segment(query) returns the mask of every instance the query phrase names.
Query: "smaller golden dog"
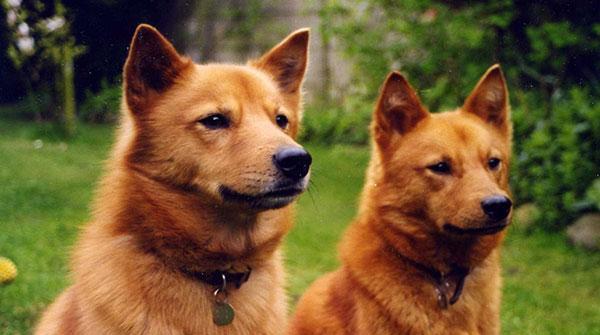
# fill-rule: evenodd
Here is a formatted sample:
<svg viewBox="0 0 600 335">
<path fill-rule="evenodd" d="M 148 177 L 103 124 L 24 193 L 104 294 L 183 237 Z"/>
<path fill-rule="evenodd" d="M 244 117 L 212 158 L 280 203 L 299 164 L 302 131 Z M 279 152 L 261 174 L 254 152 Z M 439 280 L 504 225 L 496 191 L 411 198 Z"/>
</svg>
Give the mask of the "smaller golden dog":
<svg viewBox="0 0 600 335">
<path fill-rule="evenodd" d="M 292 224 L 291 202 L 307 187 L 311 157 L 295 140 L 301 117 L 301 87 L 306 69 L 309 33 L 307 29 L 297 30 L 266 54 L 246 65 L 211 64 L 199 65 L 178 54 L 172 45 L 155 29 L 146 24 L 136 29 L 125 66 L 121 129 L 96 200 L 93 218 L 82 232 L 72 260 L 73 283 L 44 314 L 36 330 L 37 335 L 120 334 L 192 335 L 225 334 L 280 334 L 286 326 L 287 312 L 280 244 Z"/>
<path fill-rule="evenodd" d="M 500 67 L 496 64 L 487 71 L 460 109 L 450 112 L 431 114 L 422 106 L 416 94 L 402 75 L 396 72 L 390 74 L 384 84 L 374 112 L 371 128 L 374 144 L 358 215 L 346 233 L 340 247 L 342 268 L 317 280 L 300 300 L 290 334 L 356 335 L 397 334 L 457 334 L 484 335 L 499 334 L 500 289 L 501 285 L 498 247 L 504 236 L 504 228 L 509 224 L 512 203 L 509 197 L 508 177 L 511 146 L 511 125 L 509 115 L 508 92 Z"/>
</svg>

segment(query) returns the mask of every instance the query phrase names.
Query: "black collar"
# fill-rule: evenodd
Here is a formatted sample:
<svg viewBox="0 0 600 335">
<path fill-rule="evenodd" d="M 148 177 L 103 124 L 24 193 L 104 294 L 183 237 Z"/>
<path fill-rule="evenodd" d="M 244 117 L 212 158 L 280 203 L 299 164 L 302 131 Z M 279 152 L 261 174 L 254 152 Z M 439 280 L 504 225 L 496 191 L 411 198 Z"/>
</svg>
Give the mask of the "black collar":
<svg viewBox="0 0 600 335">
<path fill-rule="evenodd" d="M 252 269 L 248 267 L 248 270 L 244 272 L 231 272 L 223 271 L 201 272 L 195 272 L 191 271 L 183 270 L 183 274 L 184 273 L 191 278 L 205 283 L 212 286 L 217 287 L 222 287 L 229 283 L 234 284 L 237 289 L 238 289 L 249 279 Z"/>
<path fill-rule="evenodd" d="M 389 245 L 388 250 L 398 258 L 423 273 L 434 282 L 439 307 L 446 310 L 451 305 L 455 304 L 461 296 L 464 285 L 465 278 L 469 273 L 469 268 L 464 267 L 457 265 L 452 265 L 450 272 L 444 273 L 432 267 L 430 267 L 415 261 L 400 253 Z M 448 295 L 454 281 L 455 287 L 450 299 Z"/>
</svg>

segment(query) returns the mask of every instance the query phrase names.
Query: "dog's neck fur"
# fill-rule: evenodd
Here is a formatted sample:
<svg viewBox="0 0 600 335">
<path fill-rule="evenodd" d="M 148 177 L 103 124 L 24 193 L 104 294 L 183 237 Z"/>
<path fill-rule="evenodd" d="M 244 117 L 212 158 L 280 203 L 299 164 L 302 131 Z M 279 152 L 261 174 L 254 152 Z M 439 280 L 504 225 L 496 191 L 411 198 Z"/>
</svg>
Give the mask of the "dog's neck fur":
<svg viewBox="0 0 600 335">
<path fill-rule="evenodd" d="M 97 203 L 95 221 L 105 221 L 114 236 L 128 235 L 133 237 L 141 251 L 153 254 L 166 264 L 180 270 L 196 272 L 205 271 L 244 271 L 249 267 L 256 269 L 277 250 L 284 235 L 291 227 L 282 220 L 284 212 L 292 209 L 288 208 L 264 212 L 254 212 L 228 208 L 210 198 L 194 192 L 163 183 L 129 167 L 122 161 L 114 166 L 105 178 Z M 106 213 L 120 213 L 112 217 L 105 217 Z M 138 190 L 134 193 L 125 194 L 125 190 Z"/>
<path fill-rule="evenodd" d="M 367 219 L 370 223 L 370 228 L 380 234 L 382 241 L 382 246 L 391 248 L 396 252 L 413 261 L 436 270 L 442 273 L 447 273 L 458 267 L 473 269 L 483 262 L 498 245 L 500 241 L 497 236 L 454 237 L 441 233 L 427 231 L 427 228 L 423 228 L 423 223 L 414 218 L 407 217 L 401 222 L 391 223 L 385 215 Z"/>
</svg>

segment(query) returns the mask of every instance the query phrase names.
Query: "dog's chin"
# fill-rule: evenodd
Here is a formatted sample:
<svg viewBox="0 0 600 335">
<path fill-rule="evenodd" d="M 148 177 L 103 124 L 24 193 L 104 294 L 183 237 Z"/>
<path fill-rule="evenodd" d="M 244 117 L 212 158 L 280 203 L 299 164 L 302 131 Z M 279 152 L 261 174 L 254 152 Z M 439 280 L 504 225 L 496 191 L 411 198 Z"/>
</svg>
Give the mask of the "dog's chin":
<svg viewBox="0 0 600 335">
<path fill-rule="evenodd" d="M 304 191 L 304 186 L 296 185 L 283 188 L 279 188 L 261 193 L 253 194 L 249 194 L 236 191 L 226 186 L 222 186 L 219 188 L 219 192 L 222 198 L 225 203 L 240 205 L 246 207 L 256 210 L 268 210 L 281 208 L 286 206 L 292 202 Z"/>
<path fill-rule="evenodd" d="M 496 234 L 504 230 L 508 226 L 508 222 L 505 220 L 487 224 L 483 226 L 479 227 L 461 227 L 448 223 L 444 224 L 443 229 L 444 231 L 453 235 L 470 236 L 474 236 L 491 235 Z"/>
</svg>

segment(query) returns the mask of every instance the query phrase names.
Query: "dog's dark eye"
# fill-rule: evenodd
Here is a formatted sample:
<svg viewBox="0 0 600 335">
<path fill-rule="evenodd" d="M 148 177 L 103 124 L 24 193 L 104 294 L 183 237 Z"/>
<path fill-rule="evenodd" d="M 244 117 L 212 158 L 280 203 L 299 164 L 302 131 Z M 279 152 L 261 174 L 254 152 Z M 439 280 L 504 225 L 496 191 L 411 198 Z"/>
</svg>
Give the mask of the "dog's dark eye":
<svg viewBox="0 0 600 335">
<path fill-rule="evenodd" d="M 227 117 L 222 114 L 213 114 L 199 120 L 198 122 L 205 126 L 206 128 L 211 129 L 220 129 L 229 127 L 229 120 Z"/>
<path fill-rule="evenodd" d="M 493 157 L 488 160 L 488 167 L 493 170 L 496 170 L 499 166 L 501 161 L 500 160 L 500 159 Z"/>
<path fill-rule="evenodd" d="M 451 171 L 451 167 L 449 163 L 442 161 L 437 163 L 436 163 L 427 167 L 427 168 L 435 173 L 440 174 L 449 174 Z"/>
<path fill-rule="evenodd" d="M 275 119 L 277 124 L 280 128 L 285 129 L 287 126 L 289 122 L 288 118 L 284 115 L 281 114 L 277 115 Z"/>
</svg>

